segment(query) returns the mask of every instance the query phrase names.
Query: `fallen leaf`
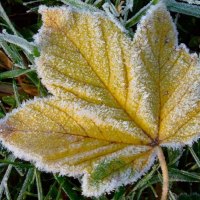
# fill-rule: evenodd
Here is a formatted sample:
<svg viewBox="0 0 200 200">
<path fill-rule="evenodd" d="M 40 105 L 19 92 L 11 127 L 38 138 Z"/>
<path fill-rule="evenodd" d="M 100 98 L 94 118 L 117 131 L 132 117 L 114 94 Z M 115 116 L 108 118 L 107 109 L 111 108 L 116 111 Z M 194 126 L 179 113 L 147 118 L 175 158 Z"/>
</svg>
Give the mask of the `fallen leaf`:
<svg viewBox="0 0 200 200">
<path fill-rule="evenodd" d="M 195 54 L 190 55 L 184 45 L 177 45 L 177 32 L 170 16 L 163 3 L 151 7 L 139 24 L 133 40 L 126 36 L 117 25 L 101 13 L 84 12 L 67 7 L 40 7 L 43 21 L 43 26 L 35 37 L 35 41 L 40 49 L 40 57 L 36 59 L 37 71 L 44 84 L 53 96 L 45 98 L 39 98 L 23 103 L 21 107 L 16 109 L 0 122 L 1 132 L 0 137 L 4 145 L 18 157 L 35 163 L 37 167 L 43 170 L 70 176 L 76 176 L 83 175 L 82 182 L 83 194 L 87 196 L 99 196 L 105 192 L 109 192 L 120 186 L 134 182 L 150 169 L 154 161 L 157 146 L 178 147 L 188 144 L 192 144 L 199 136 L 200 121 L 199 90 L 200 77 L 198 59 Z"/>
<path fill-rule="evenodd" d="M 13 64 L 4 52 L 0 50 L 0 68 L 9 69 L 11 69 L 13 65 Z"/>
</svg>

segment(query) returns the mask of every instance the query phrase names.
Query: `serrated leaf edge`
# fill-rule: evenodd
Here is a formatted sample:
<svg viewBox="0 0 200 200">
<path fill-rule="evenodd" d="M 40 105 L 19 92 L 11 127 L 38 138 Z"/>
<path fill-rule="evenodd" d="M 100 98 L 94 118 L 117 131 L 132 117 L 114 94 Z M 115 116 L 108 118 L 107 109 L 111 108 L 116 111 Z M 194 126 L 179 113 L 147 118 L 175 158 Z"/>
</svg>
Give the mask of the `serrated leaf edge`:
<svg viewBox="0 0 200 200">
<path fill-rule="evenodd" d="M 149 164 L 142 170 L 140 172 L 136 172 L 133 177 L 132 175 L 131 177 L 131 170 L 130 168 L 126 170 L 126 175 L 123 170 L 123 172 L 121 172 L 119 176 L 120 178 L 119 180 L 113 179 L 109 182 L 106 184 L 102 184 L 101 187 L 93 189 L 89 183 L 89 181 L 90 175 L 87 173 L 85 173 L 82 179 L 83 183 L 82 184 L 82 188 L 83 192 L 82 193 L 84 196 L 91 197 L 91 196 L 98 197 L 104 193 L 106 193 L 105 192 L 109 194 L 110 193 L 121 186 L 134 183 L 135 182 L 142 176 L 146 174 L 149 171 L 156 160 L 157 154 L 156 155 L 156 150 L 153 150 L 153 152 L 151 155 L 149 159 Z M 128 176 L 131 178 L 127 179 L 127 177 Z"/>
<path fill-rule="evenodd" d="M 24 150 L 13 145 L 3 137 L 0 137 L 0 140 L 3 146 L 4 146 L 10 151 L 13 153 L 15 157 L 31 162 L 36 166 L 39 170 L 52 173 L 58 173 L 63 176 L 66 175 L 74 177 L 81 177 L 82 175 L 82 181 L 83 195 L 88 196 L 93 196 L 97 197 L 101 195 L 103 194 L 101 193 L 107 192 L 108 193 L 122 185 L 124 185 L 132 183 L 136 181 L 151 168 L 156 159 L 156 152 L 154 149 L 149 159 L 149 164 L 141 171 L 136 173 L 128 179 L 126 178 L 126 174 L 123 173 L 125 172 L 120 172 L 119 176 L 123 178 L 124 176 L 124 180 L 120 179 L 120 181 L 116 181 L 115 179 L 112 179 L 109 183 L 104 185 L 100 188 L 97 188 L 93 190 L 92 189 L 89 185 L 89 179 L 90 175 L 86 171 L 82 171 L 78 172 L 77 168 L 69 167 L 61 169 L 59 166 L 59 168 L 45 164 L 41 157 L 36 154 L 35 155 L 33 151 L 31 154 L 24 151 Z M 26 106 L 35 102 L 42 101 L 44 100 L 44 98 L 35 97 L 33 100 L 24 101 L 18 108 L 13 109 L 13 111 L 7 114 L 5 118 L 1 119 L 0 120 L 0 126 L 4 124 L 9 118 L 9 117 L 18 112 Z M 45 98 L 50 100 L 56 97 L 53 96 L 49 96 Z M 130 171 L 128 168 L 126 171 L 128 174 Z M 112 158 L 112 154 L 108 158 Z M 0 134 L 2 132 L 1 128 L 0 130 Z M 143 146 L 141 145 L 141 147 L 146 147 L 148 146 Z M 137 146 L 135 147 L 140 146 L 140 145 L 135 145 Z"/>
</svg>

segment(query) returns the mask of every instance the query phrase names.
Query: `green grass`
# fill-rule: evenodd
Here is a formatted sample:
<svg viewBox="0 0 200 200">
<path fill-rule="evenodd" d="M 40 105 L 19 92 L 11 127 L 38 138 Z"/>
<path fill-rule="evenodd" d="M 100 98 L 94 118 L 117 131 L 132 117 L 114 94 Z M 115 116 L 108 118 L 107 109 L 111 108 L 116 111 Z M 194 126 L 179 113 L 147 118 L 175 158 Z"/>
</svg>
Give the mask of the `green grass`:
<svg viewBox="0 0 200 200">
<path fill-rule="evenodd" d="M 15 34 L 15 37 L 20 37 L 26 39 L 18 44 L 14 43 L 10 37 L 0 39 L 1 49 L 11 60 L 10 65 L 5 55 L 0 54 L 0 118 L 3 118 L 7 112 L 20 105 L 22 101 L 38 96 L 46 96 L 48 92 L 41 83 L 34 69 L 29 68 L 34 64 L 34 57 L 39 55 L 37 49 L 29 43 L 41 25 L 41 21 L 40 17 L 37 13 L 38 6 L 42 4 L 51 5 L 61 5 L 67 2 L 76 7 L 82 7 L 77 0 L 63 0 L 59 1 L 55 0 L 23 1 L 21 0 L 4 0 L 0 9 L 0 23 L 1 29 L 6 29 L 7 33 Z M 0 145 L 0 199 L 12 199 L 20 200 L 24 199 L 55 200 L 65 199 L 76 200 L 88 199 L 81 195 L 80 183 L 77 179 L 65 177 L 60 177 L 59 175 L 42 172 L 35 168 L 33 164 L 20 160 L 15 158 Z M 169 199 L 187 200 L 200 199 L 200 142 L 194 144 L 192 148 L 186 147 L 181 150 L 169 150 L 165 149 L 165 154 L 168 164 L 170 180 L 170 186 Z M 100 197 L 99 200 L 105 200 L 109 199 L 118 200 L 138 200 L 142 199 L 153 200 L 160 196 L 161 188 L 161 174 L 159 164 L 155 164 L 153 168 L 136 183 L 125 187 L 121 187 L 116 191 L 111 194 Z M 98 8 L 103 9 L 111 15 L 121 21 L 121 25 L 127 28 L 130 34 L 133 35 L 137 24 L 148 8 L 143 7 L 150 2 L 147 0 L 126 0 L 123 6 L 128 5 L 123 8 L 120 3 L 120 0 L 109 1 L 101 0 L 86 0 L 87 4 L 90 9 Z M 192 52 L 200 52 L 199 46 L 200 42 L 200 19 L 197 17 L 199 13 L 194 10 L 189 6 L 183 9 L 181 6 L 177 8 L 175 4 L 170 4 L 169 8 L 177 12 L 172 13 L 179 31 L 179 42 L 183 42 L 190 48 Z M 151 4 L 158 2 L 153 0 Z"/>
</svg>

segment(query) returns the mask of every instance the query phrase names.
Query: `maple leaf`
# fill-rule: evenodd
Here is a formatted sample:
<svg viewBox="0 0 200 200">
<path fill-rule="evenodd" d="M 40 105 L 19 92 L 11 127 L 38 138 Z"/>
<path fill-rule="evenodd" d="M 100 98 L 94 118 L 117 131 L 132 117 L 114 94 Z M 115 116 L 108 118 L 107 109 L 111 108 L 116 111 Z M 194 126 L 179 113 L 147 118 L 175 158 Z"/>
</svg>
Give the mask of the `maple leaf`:
<svg viewBox="0 0 200 200">
<path fill-rule="evenodd" d="M 43 26 L 35 37 L 35 41 L 40 49 L 40 57 L 36 58 L 37 71 L 43 83 L 53 96 L 31 100 L 22 104 L 20 108 L 14 110 L 3 119 L 0 123 L 1 132 L 0 137 L 2 143 L 18 157 L 29 161 L 33 161 L 37 167 L 43 170 L 70 176 L 77 176 L 82 175 L 83 194 L 87 196 L 98 196 L 105 192 L 109 192 L 117 187 L 134 182 L 150 169 L 157 155 L 161 158 L 160 146 L 173 147 L 179 147 L 187 144 L 191 145 L 199 136 L 200 120 L 200 95 L 199 91 L 200 77 L 198 59 L 195 54 L 190 55 L 184 45 L 177 45 L 177 32 L 170 15 L 162 2 L 151 8 L 138 26 L 133 40 L 126 36 L 117 25 L 101 13 L 95 12 L 75 10 L 69 7 L 40 7 L 43 21 Z"/>
</svg>

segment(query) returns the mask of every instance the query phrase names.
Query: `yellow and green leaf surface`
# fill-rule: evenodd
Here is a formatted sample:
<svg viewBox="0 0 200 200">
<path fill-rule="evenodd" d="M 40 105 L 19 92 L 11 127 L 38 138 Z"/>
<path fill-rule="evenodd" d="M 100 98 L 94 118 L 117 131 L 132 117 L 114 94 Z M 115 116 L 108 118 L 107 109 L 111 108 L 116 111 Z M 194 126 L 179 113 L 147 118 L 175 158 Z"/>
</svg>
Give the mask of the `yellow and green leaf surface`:
<svg viewBox="0 0 200 200">
<path fill-rule="evenodd" d="M 147 14 L 142 19 L 132 40 L 121 30 L 119 26 L 102 13 L 78 10 L 70 7 L 40 7 L 40 12 L 44 23 L 35 38 L 35 42 L 40 50 L 40 56 L 36 59 L 37 71 L 43 83 L 52 95 L 48 97 L 31 100 L 22 104 L 20 108 L 14 110 L 0 122 L 0 138 L 4 145 L 18 157 L 29 161 L 33 161 L 39 169 L 65 175 L 82 177 L 82 187 L 84 196 L 98 196 L 105 192 L 109 192 L 118 187 L 135 181 L 151 168 L 155 158 L 157 146 L 178 147 L 189 144 L 199 137 L 200 119 L 200 77 L 198 57 L 194 54 L 190 54 L 183 44 L 178 46 L 176 28 L 163 2 L 151 7 Z"/>
</svg>

